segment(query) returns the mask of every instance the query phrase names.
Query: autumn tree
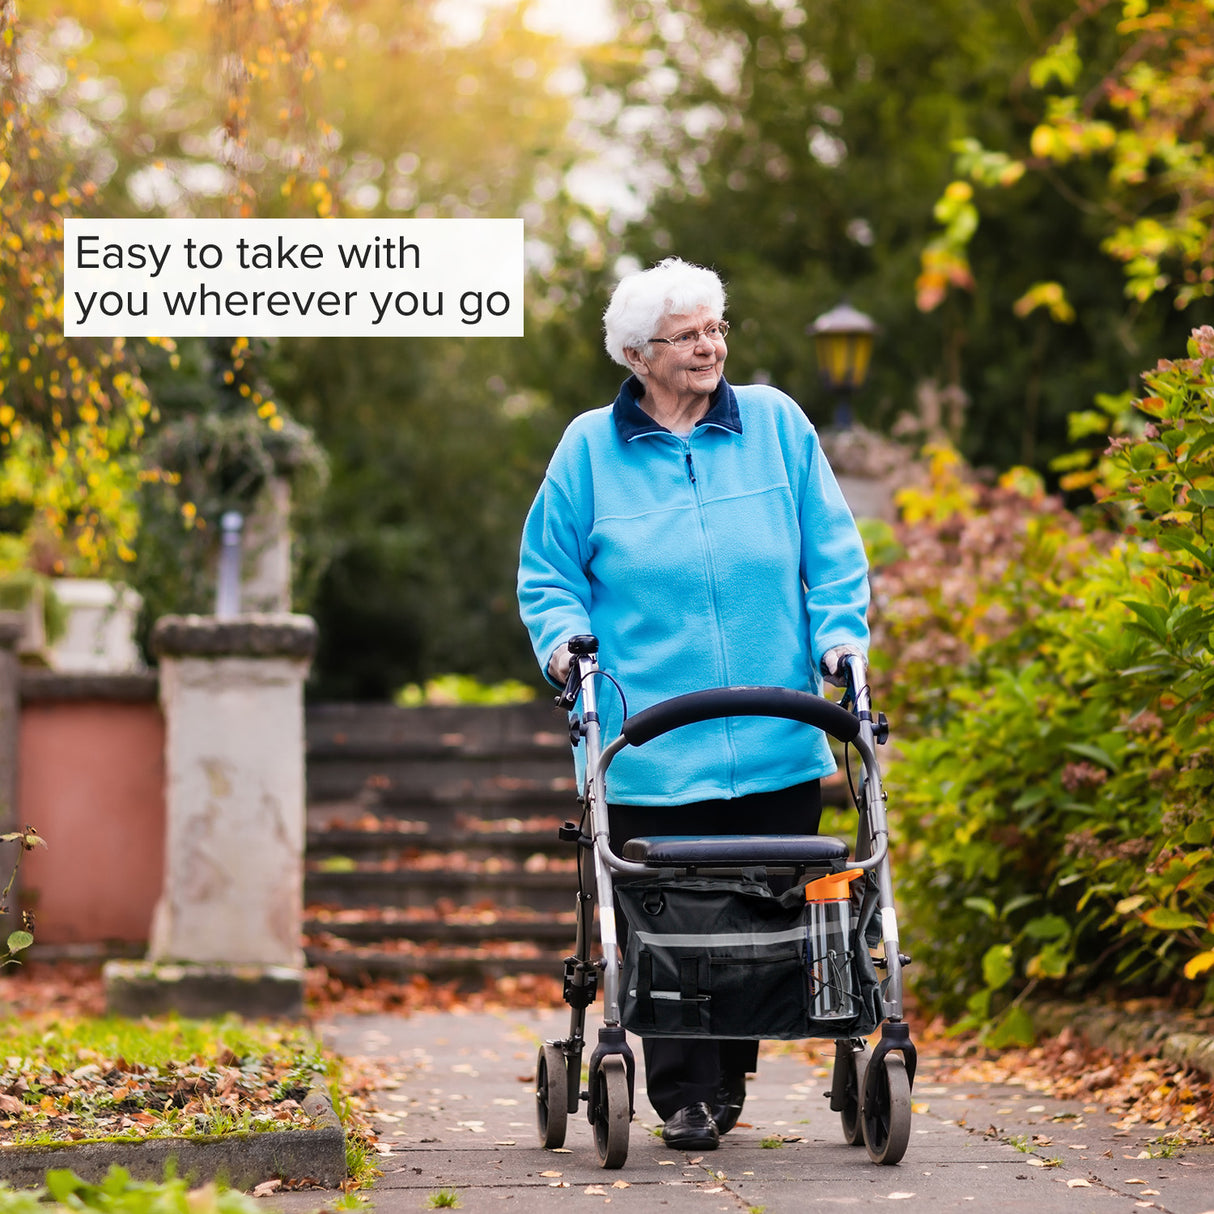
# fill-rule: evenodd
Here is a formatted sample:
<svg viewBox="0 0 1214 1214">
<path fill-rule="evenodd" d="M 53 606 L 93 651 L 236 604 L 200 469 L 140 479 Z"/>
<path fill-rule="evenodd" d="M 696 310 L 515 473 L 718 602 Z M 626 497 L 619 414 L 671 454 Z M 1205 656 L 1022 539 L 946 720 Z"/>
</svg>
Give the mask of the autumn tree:
<svg viewBox="0 0 1214 1214">
<path fill-rule="evenodd" d="M 310 607 L 321 624 L 315 695 L 383 697 L 405 684 L 446 672 L 539 678 L 515 608 L 514 583 L 521 522 L 567 415 L 599 402 L 612 383 L 598 337 L 599 279 L 608 272 L 596 258 L 594 220 L 567 192 L 566 175 L 581 153 L 569 129 L 579 73 L 572 49 L 557 39 L 531 31 L 517 5 L 493 11 L 476 38 L 455 41 L 424 5 L 410 8 L 375 0 L 350 7 L 350 23 L 332 34 L 331 53 L 347 62 L 344 75 L 322 79 L 334 131 L 331 180 L 341 213 L 405 217 L 522 216 L 532 263 L 528 286 L 526 336 L 520 339 L 298 339 L 280 343 L 271 373 L 278 392 L 315 431 L 329 454 L 332 478 L 323 506 L 322 558 L 327 566 Z"/>
<path fill-rule="evenodd" d="M 1061 202 L 1068 229 L 1078 228 L 1122 274 L 1120 311 L 1111 314 L 1107 296 L 1092 297 L 1090 274 L 1105 284 L 1108 274 L 1097 265 L 1032 263 L 1033 277 L 1003 311 L 1005 324 L 1035 323 L 1039 342 L 1054 341 L 1051 326 L 1090 327 L 1099 319 L 1118 334 L 1120 346 L 1145 353 L 1158 347 L 1152 333 L 1192 322 L 1166 315 L 1171 308 L 1208 313 L 1214 292 L 1214 152 L 1214 7 L 1203 0 L 1107 0 L 1072 5 L 1046 33 L 1019 82 L 1018 100 L 1030 120 L 1015 138 L 992 143 L 968 133 L 953 143 L 955 175 L 933 209 L 940 227 L 924 247 L 916 289 L 919 308 L 926 313 L 943 306 L 968 311 L 958 294 L 969 294 L 978 308 L 999 269 L 989 255 L 988 224 L 1005 233 L 1008 211 L 1023 211 L 1046 200 L 1056 213 Z M 1125 389 L 1110 366 L 1106 389 Z"/>
<path fill-rule="evenodd" d="M 1142 362 L 1183 338 L 1184 329 L 1153 304 L 1130 310 L 1121 299 L 1118 271 L 1100 251 L 1101 235 L 1059 191 L 1027 179 L 989 212 L 971 247 L 974 295 L 951 294 L 932 312 L 915 307 L 921 251 L 937 229 L 932 211 L 954 172 L 955 143 L 968 137 L 984 148 L 1010 148 L 1027 141 L 1036 125 L 1025 72 L 1074 8 L 1073 0 L 994 5 L 974 0 L 928 0 L 910 21 L 891 0 L 770 0 L 752 4 L 721 0 L 639 0 L 628 5 L 623 42 L 594 94 L 615 138 L 630 141 L 638 188 L 650 205 L 624 238 L 627 250 L 648 261 L 671 251 L 718 266 L 730 283 L 736 339 L 731 342 L 730 371 L 737 378 L 766 377 L 793 392 L 817 421 L 830 421 L 805 326 L 844 297 L 876 319 L 881 331 L 868 387 L 855 404 L 860 419 L 883 428 L 913 425 L 921 413 L 961 416 L 960 446 L 975 461 L 1001 466 L 1024 461 L 1042 467 L 1067 445 L 1066 416 L 1100 391 L 1130 387 Z M 1072 287 L 1078 322 L 1060 329 L 1038 312 L 1018 317 L 1012 306 L 1036 281 L 1063 276 Z"/>
<path fill-rule="evenodd" d="M 172 478 L 140 456 L 160 411 L 142 376 L 148 343 L 63 337 L 63 220 L 70 215 L 177 214 L 252 214 L 257 196 L 267 192 L 290 205 L 302 189 L 305 205 L 322 214 L 330 208 L 319 153 L 326 128 L 308 120 L 303 91 L 318 72 L 311 45 L 327 4 L 278 6 L 255 0 L 168 6 L 157 16 L 134 4 L 99 6 L 64 0 L 31 0 L 0 5 L 0 79 L 4 84 L 0 202 L 3 212 L 0 276 L 0 561 L 9 572 L 32 567 L 48 573 L 81 572 L 135 579 L 141 484 Z M 284 426 L 274 402 L 253 389 L 243 404 L 253 424 L 271 433 Z M 234 346 L 228 359 L 229 383 L 240 375 L 246 353 Z M 183 527 L 200 521 L 184 501 Z M 167 358 L 176 365 L 173 343 L 161 342 Z"/>
<path fill-rule="evenodd" d="M 44 573 L 113 571 L 132 559 L 138 517 L 132 503 L 140 472 L 135 452 L 151 407 L 125 342 L 66 339 L 62 331 L 62 220 L 67 213 L 87 213 L 98 197 L 97 164 L 81 147 L 73 164 L 63 129 L 66 114 L 88 112 L 89 98 L 45 53 L 45 38 L 22 27 L 14 3 L 0 5 L 0 298 L 0 575 L 10 577 L 31 567 Z"/>
<path fill-rule="evenodd" d="M 525 216 L 535 262 L 549 270 L 566 258 L 565 222 L 578 210 L 564 192 L 563 175 L 577 153 L 569 137 L 571 53 L 556 40 L 528 29 L 521 5 L 497 10 L 479 37 L 460 42 L 442 24 L 432 0 L 403 7 L 383 0 L 325 0 L 289 5 L 243 0 L 217 5 L 191 0 L 158 9 L 127 3 L 99 6 L 88 0 L 32 0 L 5 11 L 40 85 L 56 159 L 77 194 L 43 192 L 53 215 L 42 248 L 50 346 L 61 323 L 61 221 L 67 212 L 118 215 Z M 305 559 L 313 572 L 331 558 L 335 567 L 317 602 L 333 670 L 364 664 L 377 678 L 348 690 L 381 693 L 407 678 L 493 661 L 496 653 L 521 649 L 505 568 L 523 497 L 531 492 L 543 461 L 529 454 L 522 468 L 494 469 L 503 434 L 530 432 L 547 399 L 528 391 L 521 343 L 298 341 L 269 344 L 177 342 L 150 351 L 138 343 L 117 343 L 132 372 L 143 370 L 139 419 L 151 432 L 143 453 L 159 473 L 137 499 L 130 479 L 120 494 L 129 571 L 155 612 L 208 608 L 207 534 L 231 496 L 170 483 L 204 470 L 239 437 L 253 444 L 237 462 L 247 471 L 278 451 L 295 426 L 288 400 L 338 452 L 323 524 L 304 536 Z M 29 409 L 8 391 L 5 417 L 30 434 Z M 383 611 L 382 650 L 368 652 L 367 613 Z M 139 471 L 129 434 L 112 433 L 132 479 Z M 26 249 L 12 260 L 14 272 L 35 279 L 35 260 Z M 244 475 L 211 477 L 212 487 L 255 483 Z M 458 629 L 458 619 L 480 620 L 487 604 L 490 628 Z M 73 210 L 75 196 L 90 199 L 92 211 Z M 530 441 L 533 452 L 551 445 L 546 434 Z M 411 552 L 403 564 L 387 554 Z"/>
</svg>

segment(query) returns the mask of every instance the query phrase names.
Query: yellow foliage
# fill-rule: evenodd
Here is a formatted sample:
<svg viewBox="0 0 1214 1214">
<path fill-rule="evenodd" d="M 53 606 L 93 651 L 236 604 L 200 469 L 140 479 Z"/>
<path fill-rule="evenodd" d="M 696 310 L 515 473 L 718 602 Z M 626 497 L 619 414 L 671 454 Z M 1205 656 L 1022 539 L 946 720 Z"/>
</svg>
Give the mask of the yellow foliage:
<svg viewBox="0 0 1214 1214">
<path fill-rule="evenodd" d="M 1192 980 L 1214 968 L 1214 951 L 1206 951 L 1196 955 L 1188 961 L 1184 967 L 1185 977 Z"/>
<path fill-rule="evenodd" d="M 971 513 L 978 490 L 964 478 L 965 465 L 961 456 L 951 445 L 942 442 L 926 445 L 923 454 L 928 458 L 928 484 L 922 487 L 916 486 L 900 489 L 895 496 L 895 502 L 904 521 L 911 524 L 927 521 L 940 522 L 954 515 Z"/>
</svg>

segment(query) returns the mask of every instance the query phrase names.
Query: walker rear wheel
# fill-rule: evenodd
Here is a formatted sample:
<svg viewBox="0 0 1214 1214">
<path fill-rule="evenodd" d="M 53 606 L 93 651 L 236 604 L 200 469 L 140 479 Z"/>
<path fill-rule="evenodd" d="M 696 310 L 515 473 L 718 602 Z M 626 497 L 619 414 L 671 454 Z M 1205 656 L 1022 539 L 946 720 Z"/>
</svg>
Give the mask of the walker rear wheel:
<svg viewBox="0 0 1214 1214">
<path fill-rule="evenodd" d="M 595 1116 L 593 1124 L 595 1144 L 600 1166 L 606 1169 L 619 1169 L 627 1159 L 629 1131 L 631 1118 L 631 1106 L 625 1059 L 619 1055 L 609 1055 L 603 1058 L 591 1079 L 595 1087 Z"/>
<path fill-rule="evenodd" d="M 840 1114 L 844 1140 L 848 1145 L 858 1146 L 864 1143 L 861 1113 L 862 1096 L 871 1049 L 866 1043 L 861 1050 L 853 1049 L 847 1041 L 839 1041 L 836 1046 L 835 1068 L 832 1083 L 832 1093 L 841 1098 L 842 1106 Z"/>
<path fill-rule="evenodd" d="M 538 1053 L 536 1075 L 536 1101 L 537 1123 L 541 1145 L 546 1148 L 557 1148 L 563 1146 L 565 1140 L 568 1115 L 568 1085 L 566 1064 L 564 1054 L 560 1046 L 551 1042 L 542 1045 Z"/>
<path fill-rule="evenodd" d="M 875 1070 L 870 1066 L 865 1077 L 861 1110 L 864 1143 L 873 1162 L 879 1164 L 897 1164 L 903 1156 L 909 1141 L 911 1118 L 910 1086 L 905 1060 L 899 1052 L 889 1052 L 881 1058 Z"/>
</svg>

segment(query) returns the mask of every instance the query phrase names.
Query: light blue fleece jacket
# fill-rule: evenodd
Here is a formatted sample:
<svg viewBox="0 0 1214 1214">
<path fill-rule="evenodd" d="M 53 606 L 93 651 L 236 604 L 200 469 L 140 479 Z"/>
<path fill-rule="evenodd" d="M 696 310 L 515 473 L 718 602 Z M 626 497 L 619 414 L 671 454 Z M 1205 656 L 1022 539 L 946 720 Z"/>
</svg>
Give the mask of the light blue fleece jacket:
<svg viewBox="0 0 1214 1214">
<path fill-rule="evenodd" d="M 846 643 L 867 649 L 868 568 L 860 535 L 811 425 L 793 399 L 772 387 L 718 385 L 708 412 L 685 439 L 666 430 L 640 408 L 641 382 L 631 376 L 612 405 L 582 414 L 569 425 L 553 456 L 523 529 L 518 587 L 521 614 L 542 669 L 563 641 L 590 632 L 600 640 L 599 664 L 621 683 L 629 714 L 682 693 L 722 686 L 768 685 L 819 691 L 819 660 L 827 650 Z M 729 718 L 685 727 L 620 753 L 608 771 L 607 800 L 620 804 L 673 805 L 782 789 L 836 770 L 827 740 L 820 731 L 800 723 L 764 718 Z M 618 734 L 623 718 L 619 696 L 600 678 L 604 745 Z M 585 747 L 577 748 L 579 775 Z"/>
</svg>

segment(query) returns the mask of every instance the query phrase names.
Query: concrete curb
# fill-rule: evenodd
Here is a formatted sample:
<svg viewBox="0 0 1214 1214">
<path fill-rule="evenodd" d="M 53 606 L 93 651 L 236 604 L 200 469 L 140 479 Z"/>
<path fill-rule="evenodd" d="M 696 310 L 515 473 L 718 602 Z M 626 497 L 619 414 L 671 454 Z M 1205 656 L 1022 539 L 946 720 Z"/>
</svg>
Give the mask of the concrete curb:
<svg viewBox="0 0 1214 1214">
<path fill-rule="evenodd" d="M 1117 1053 L 1143 1052 L 1153 1054 L 1172 1064 L 1196 1069 L 1209 1079 L 1214 1079 L 1214 1033 L 1203 1027 L 1177 1028 L 1183 1021 L 1179 1015 L 1159 1012 L 1153 1015 L 1132 1012 L 1123 1008 L 1059 1003 L 1039 1003 L 1032 1006 L 1035 1023 L 1042 1031 L 1056 1035 L 1069 1028 L 1078 1033 L 1092 1045 L 1103 1046 Z"/>
<path fill-rule="evenodd" d="M 102 967 L 108 1014 L 135 1018 L 175 1013 L 192 1018 L 204 1018 L 234 1013 L 246 1019 L 302 1019 L 305 975 L 302 969 L 279 965 L 231 964 L 137 960 L 110 960 Z"/>
<path fill-rule="evenodd" d="M 0 1146 L 0 1180 L 18 1189 L 43 1186 L 47 1171 L 64 1167 L 86 1182 L 98 1183 L 112 1166 L 124 1167 L 135 1180 L 154 1181 L 163 1179 L 168 1166 L 173 1165 L 176 1175 L 196 1184 L 219 1180 L 235 1189 L 247 1190 L 272 1178 L 294 1181 L 309 1180 L 326 1189 L 338 1189 L 347 1176 L 344 1132 L 327 1093 L 313 1088 L 302 1104 L 317 1128 L 122 1142 L 101 1142 Z"/>
</svg>

